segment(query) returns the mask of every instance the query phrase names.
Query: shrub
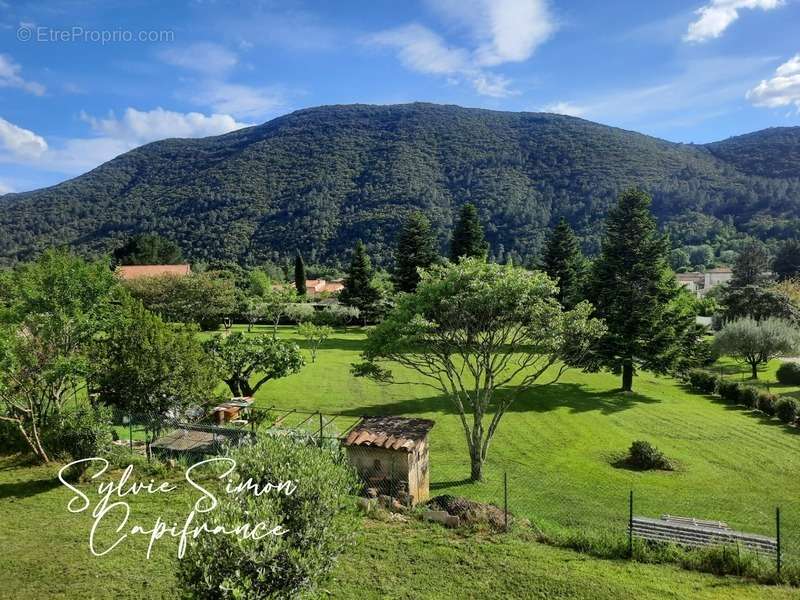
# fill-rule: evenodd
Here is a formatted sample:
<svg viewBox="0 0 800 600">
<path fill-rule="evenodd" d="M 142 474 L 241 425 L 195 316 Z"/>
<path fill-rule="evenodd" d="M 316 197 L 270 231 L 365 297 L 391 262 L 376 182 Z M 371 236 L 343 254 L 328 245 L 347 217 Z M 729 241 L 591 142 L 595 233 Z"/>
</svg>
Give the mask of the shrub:
<svg viewBox="0 0 800 600">
<path fill-rule="evenodd" d="M 741 401 L 740 397 L 741 395 L 741 386 L 737 383 L 733 381 L 721 380 L 718 385 L 718 393 L 723 400 L 730 404 L 739 404 Z"/>
<path fill-rule="evenodd" d="M 55 454 L 67 454 L 74 460 L 98 456 L 110 446 L 112 440 L 111 411 L 105 407 L 96 408 L 81 408 L 75 411 L 63 414 L 60 421 L 48 432 L 47 445 Z"/>
<path fill-rule="evenodd" d="M 757 409 L 770 416 L 775 415 L 775 405 L 778 399 L 776 395 L 765 391 L 761 391 L 758 396 L 757 405 Z"/>
<path fill-rule="evenodd" d="M 627 462 L 631 466 L 639 469 L 648 470 L 672 470 L 673 467 L 669 460 L 657 449 L 648 442 L 644 441 L 634 441 L 631 446 L 628 452 Z"/>
<path fill-rule="evenodd" d="M 800 384 L 800 364 L 792 362 L 786 362 L 781 364 L 776 373 L 777 381 L 783 384 L 796 385 Z"/>
<path fill-rule="evenodd" d="M 229 529 L 249 523 L 281 524 L 288 532 L 281 536 L 268 535 L 259 540 L 238 538 L 232 535 L 201 535 L 192 543 L 178 567 L 178 580 L 189 597 L 205 599 L 231 598 L 240 599 L 292 598 L 314 596 L 320 592 L 320 586 L 336 564 L 337 558 L 350 543 L 357 524 L 353 502 L 348 495 L 355 489 L 356 478 L 339 448 L 334 452 L 316 447 L 306 441 L 270 435 L 252 444 L 229 449 L 227 455 L 237 461 L 234 472 L 228 479 L 232 484 L 250 479 L 259 486 L 293 480 L 298 486 L 292 494 L 273 492 L 257 495 L 249 493 L 219 496 L 220 504 L 213 512 L 200 515 L 212 526 L 221 525 Z"/>
<path fill-rule="evenodd" d="M 739 402 L 743 405 L 755 409 L 759 409 L 758 404 L 760 389 L 750 386 L 742 386 L 740 389 L 739 398 Z"/>
<path fill-rule="evenodd" d="M 708 372 L 701 369 L 696 369 L 689 372 L 689 384 L 694 390 L 702 393 L 711 394 L 715 392 L 718 384 L 718 380 L 716 376 Z"/>
<path fill-rule="evenodd" d="M 787 397 L 780 397 L 776 403 L 775 408 L 775 412 L 780 420 L 789 424 L 794 423 L 800 415 L 800 403 L 793 398 Z"/>
</svg>

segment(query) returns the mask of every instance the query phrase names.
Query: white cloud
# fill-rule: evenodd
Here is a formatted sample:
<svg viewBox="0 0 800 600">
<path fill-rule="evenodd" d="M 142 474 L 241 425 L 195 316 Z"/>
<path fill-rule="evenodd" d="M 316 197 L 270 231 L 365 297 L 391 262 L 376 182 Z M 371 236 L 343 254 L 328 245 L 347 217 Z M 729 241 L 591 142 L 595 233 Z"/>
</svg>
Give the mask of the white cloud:
<svg viewBox="0 0 800 600">
<path fill-rule="evenodd" d="M 735 21 L 739 18 L 739 10 L 744 9 L 751 9 L 772 10 L 785 4 L 785 0 L 712 0 L 707 4 L 703 6 L 694 13 L 699 17 L 689 25 L 688 30 L 684 37 L 684 41 L 695 42 L 701 42 L 718 37 Z"/>
<path fill-rule="evenodd" d="M 31 159 L 35 159 L 41 156 L 49 148 L 44 138 L 27 129 L 22 128 L 0 117 L 0 154 L 4 154 L 12 158 Z"/>
<path fill-rule="evenodd" d="M 11 185 L 6 183 L 2 180 L 0 180 L 0 195 L 1 195 L 14 192 L 15 190 Z"/>
<path fill-rule="evenodd" d="M 192 101 L 202 105 L 209 106 L 217 112 L 229 114 L 241 118 L 259 118 L 274 112 L 286 105 L 285 93 L 278 87 L 257 87 L 239 84 L 212 81 L 202 85 L 200 90 L 192 95 Z"/>
<path fill-rule="evenodd" d="M 768 80 L 762 80 L 758 85 L 747 92 L 746 96 L 755 106 L 775 108 L 794 105 L 800 113 L 800 53 L 795 56 L 777 68 L 774 77 Z"/>
<path fill-rule="evenodd" d="M 577 105 L 570 102 L 560 101 L 546 105 L 541 108 L 542 112 L 547 112 L 579 117 L 583 116 L 588 112 L 586 107 Z"/>
<path fill-rule="evenodd" d="M 234 53 L 220 45 L 213 43 L 203 42 L 177 48 L 170 48 L 162 52 L 159 56 L 166 63 L 186 69 L 204 73 L 221 73 L 234 67 L 238 62 L 238 56 Z"/>
<path fill-rule="evenodd" d="M 37 82 L 24 79 L 20 74 L 21 70 L 21 66 L 13 61 L 11 57 L 4 54 L 0 54 L 0 87 L 11 87 L 20 89 L 38 96 L 42 96 L 46 90 L 45 86 Z"/>
</svg>

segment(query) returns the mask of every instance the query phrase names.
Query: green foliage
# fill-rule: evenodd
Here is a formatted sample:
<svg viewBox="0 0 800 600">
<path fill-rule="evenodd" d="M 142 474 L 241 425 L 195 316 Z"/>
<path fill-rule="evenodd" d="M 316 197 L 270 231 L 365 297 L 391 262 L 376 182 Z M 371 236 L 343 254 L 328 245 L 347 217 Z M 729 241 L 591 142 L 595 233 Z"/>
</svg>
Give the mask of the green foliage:
<svg viewBox="0 0 800 600">
<path fill-rule="evenodd" d="M 333 328 L 327 325 L 319 325 L 312 322 L 304 322 L 299 324 L 297 330 L 299 335 L 305 339 L 309 346 L 312 363 L 316 362 L 317 353 L 320 347 L 334 332 Z"/>
<path fill-rule="evenodd" d="M 626 461 L 631 467 L 644 470 L 672 470 L 673 466 L 664 454 L 647 441 L 638 440 L 633 442 L 629 449 Z"/>
<path fill-rule="evenodd" d="M 800 416 L 800 403 L 792 397 L 780 397 L 775 405 L 775 413 L 782 422 L 789 424 L 794 423 Z"/>
<path fill-rule="evenodd" d="M 385 382 L 393 381 L 392 373 L 380 364 L 401 366 L 417 372 L 426 384 L 447 397 L 461 416 L 470 455 L 472 480 L 479 480 L 490 442 L 503 416 L 519 394 L 534 386 L 549 367 L 559 364 L 555 380 L 568 365 L 585 366 L 591 362 L 591 348 L 604 329 L 601 323 L 588 317 L 593 307 L 584 302 L 571 311 L 565 311 L 555 298 L 556 286 L 545 274 L 486 262 L 480 258 L 463 258 L 460 263 L 435 266 L 424 273 L 415 293 L 402 295 L 385 320 L 370 332 L 363 356 L 366 364 L 354 366 L 352 373 Z M 490 419 L 489 428 L 484 427 L 484 416 Z"/>
<path fill-rule="evenodd" d="M 783 362 L 778 368 L 776 372 L 776 378 L 781 384 L 788 385 L 800 385 L 800 364 L 793 362 Z"/>
<path fill-rule="evenodd" d="M 232 315 L 236 310 L 236 291 L 234 279 L 218 272 L 209 272 L 182 277 L 170 276 L 144 277 L 126 281 L 125 286 L 135 298 L 141 300 L 146 308 L 162 317 L 165 321 L 197 324 L 203 329 L 211 330 L 219 327 L 225 317 Z"/>
<path fill-rule="evenodd" d="M 561 115 L 500 112 L 418 103 L 388 106 L 328 106 L 299 111 L 262 125 L 207 139 L 168 139 L 133 150 L 76 179 L 30 193 L 5 195 L 0 206 L 0 261 L 25 260 L 49 245 L 72 244 L 83 253 L 111 252 L 127 235 L 154 231 L 177 242 L 191 261 L 223 259 L 250 264 L 291 262 L 296 248 L 302 248 L 309 262 L 338 264 L 359 237 L 370 247 L 376 265 L 389 265 L 399 224 L 412 209 L 426 212 L 441 246 L 447 242 L 463 202 L 472 201 L 485 219 L 489 243 L 519 264 L 529 264 L 539 255 L 547 228 L 566 214 L 590 254 L 599 248 L 603 217 L 621 191 L 636 184 L 652 192 L 655 211 L 665 226 L 687 215 L 688 228 L 681 223 L 675 228 L 697 238 L 685 244 L 706 244 L 705 233 L 722 238 L 738 230 L 767 240 L 798 237 L 798 130 L 790 127 L 777 137 L 769 130 L 753 135 L 742 158 L 741 142 L 728 140 L 708 146 L 677 144 Z"/>
<path fill-rule="evenodd" d="M 760 285 L 753 284 L 743 286 L 727 288 L 722 294 L 723 314 L 726 320 L 735 320 L 747 317 L 760 321 L 769 318 L 777 318 L 791 321 L 800 324 L 800 309 L 780 287 L 764 287 Z"/>
<path fill-rule="evenodd" d="M 721 379 L 718 383 L 717 392 L 723 400 L 724 400 L 729 404 L 741 404 L 741 387 L 737 382 L 724 379 Z"/>
<path fill-rule="evenodd" d="M 344 288 L 339 296 L 339 300 L 344 304 L 358 309 L 364 322 L 377 320 L 380 316 L 381 310 L 381 293 L 373 281 L 374 274 L 370 258 L 367 254 L 365 245 L 359 240 L 355 246 L 351 264 L 344 281 Z"/>
<path fill-rule="evenodd" d="M 733 276 L 730 283 L 731 288 L 740 288 L 746 286 L 751 286 L 760 284 L 764 279 L 766 272 L 770 271 L 771 265 L 770 255 L 762 243 L 755 241 L 750 241 L 740 251 L 733 265 Z"/>
<path fill-rule="evenodd" d="M 800 274 L 800 240 L 795 239 L 791 239 L 783 242 L 780 246 L 773 262 L 772 268 L 778 279 L 782 281 L 796 277 Z"/>
<path fill-rule="evenodd" d="M 147 234 L 140 234 L 132 237 L 124 244 L 114 251 L 113 256 L 115 263 L 121 265 L 143 265 L 178 264 L 183 262 L 182 250 L 175 242 L 157 235 Z"/>
<path fill-rule="evenodd" d="M 450 244 L 450 258 L 452 262 L 457 262 L 462 258 L 486 258 L 489 248 L 488 242 L 486 241 L 484 231 L 479 219 L 476 206 L 471 203 L 465 203 L 461 209 L 459 219 L 454 228 Z"/>
<path fill-rule="evenodd" d="M 205 353 L 196 336 L 196 327 L 175 327 L 165 323 L 156 315 L 146 310 L 140 301 L 126 297 L 119 307 L 119 321 L 93 343 L 90 380 L 93 388 L 98 391 L 103 402 L 133 413 L 151 414 L 156 419 L 170 409 L 182 408 L 194 404 L 203 404 L 212 398 L 217 379 L 216 366 Z"/>
<path fill-rule="evenodd" d="M 295 289 L 298 296 L 305 296 L 307 292 L 306 281 L 306 273 L 305 264 L 302 256 L 298 251 L 295 258 L 294 273 L 294 279 Z"/>
<path fill-rule="evenodd" d="M 781 319 L 769 318 L 759 322 L 750 318 L 742 318 L 727 324 L 715 335 L 714 345 L 717 352 L 721 355 L 729 355 L 751 367 L 752 378 L 757 380 L 758 374 L 757 365 L 767 363 L 770 359 L 783 355 L 791 355 L 800 350 L 800 330 L 792 323 Z"/>
<path fill-rule="evenodd" d="M 775 416 L 776 406 L 778 400 L 778 396 L 763 390 L 759 392 L 756 407 L 760 411 L 770 416 Z"/>
<path fill-rule="evenodd" d="M 109 408 L 100 406 L 96 408 L 88 407 L 82 407 L 74 411 L 65 411 L 48 432 L 48 447 L 55 453 L 60 455 L 65 454 L 75 460 L 99 456 L 110 447 L 112 440 L 111 413 Z"/>
<path fill-rule="evenodd" d="M 566 308 L 572 308 L 582 299 L 584 283 L 585 259 L 581 253 L 579 244 L 574 232 L 566 220 L 562 218 L 559 223 L 552 231 L 546 243 L 542 264 L 543 269 L 559 286 L 557 297 L 560 303 Z"/>
<path fill-rule="evenodd" d="M 265 437 L 254 444 L 231 449 L 227 456 L 236 461 L 233 477 L 238 482 L 249 480 L 261 487 L 268 483 L 291 481 L 296 483 L 296 490 L 290 494 L 274 492 L 257 496 L 247 493 L 226 496 L 217 509 L 206 517 L 211 525 L 221 525 L 229 529 L 248 523 L 281 524 L 288 532 L 284 535 L 242 540 L 230 535 L 202 535 L 191 543 L 183 560 L 179 561 L 178 579 L 188 597 L 203 599 L 266 599 L 316 597 L 343 552 L 352 544 L 358 524 L 349 495 L 355 490 L 356 478 L 340 450 L 336 453 L 284 436 Z"/>
<path fill-rule="evenodd" d="M 739 403 L 747 407 L 754 409 L 759 409 L 759 399 L 760 389 L 753 386 L 740 386 L 739 391 Z"/>
<path fill-rule="evenodd" d="M 393 281 L 397 291 L 406 292 L 413 292 L 416 288 L 420 278 L 418 270 L 428 268 L 440 258 L 436 248 L 436 241 L 431 228 L 430 222 L 422 212 L 415 211 L 408 218 L 404 224 L 398 236 L 397 247 L 395 254 L 395 265 L 393 273 Z"/>
<path fill-rule="evenodd" d="M 621 195 L 617 206 L 609 213 L 601 254 L 594 263 L 590 285 L 590 298 L 595 305 L 597 316 L 605 321 L 608 328 L 597 349 L 603 365 L 615 372 L 622 372 L 622 390 L 632 390 L 633 375 L 636 368 L 642 368 L 662 373 L 667 372 L 678 363 L 699 337 L 690 307 L 680 301 L 680 290 L 667 263 L 668 248 L 666 239 L 658 233 L 655 221 L 650 212 L 651 199 L 642 192 L 631 190 Z"/>
<path fill-rule="evenodd" d="M 289 342 L 274 339 L 265 335 L 254 335 L 248 336 L 241 332 L 235 332 L 228 335 L 215 335 L 204 343 L 205 350 L 215 360 L 219 372 L 234 397 L 254 395 L 262 385 L 269 381 L 296 373 L 303 367 L 304 361 L 297 345 Z M 257 377 L 255 384 L 250 382 L 253 376 Z"/>
<path fill-rule="evenodd" d="M 252 269 L 248 274 L 248 285 L 247 290 L 250 296 L 263 299 L 271 292 L 273 287 L 271 278 L 263 269 Z"/>
<path fill-rule="evenodd" d="M 696 391 L 707 394 L 712 394 L 717 391 L 717 387 L 720 382 L 716 376 L 709 372 L 700 369 L 696 369 L 689 372 L 689 385 Z"/>
</svg>

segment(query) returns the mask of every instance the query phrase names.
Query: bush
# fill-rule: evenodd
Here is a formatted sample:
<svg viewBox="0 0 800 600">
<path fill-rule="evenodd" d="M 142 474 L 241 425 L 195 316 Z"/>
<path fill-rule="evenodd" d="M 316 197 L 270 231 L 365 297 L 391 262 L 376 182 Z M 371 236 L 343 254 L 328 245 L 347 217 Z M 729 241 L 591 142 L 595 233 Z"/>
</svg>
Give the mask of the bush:
<svg viewBox="0 0 800 600">
<path fill-rule="evenodd" d="M 253 444 L 229 449 L 227 455 L 237 461 L 234 471 L 228 479 L 233 484 L 250 479 L 259 486 L 293 480 L 298 488 L 292 493 L 269 492 L 257 496 L 251 493 L 219 496 L 220 504 L 213 512 L 200 515 L 212 527 L 220 524 L 229 530 L 247 523 L 281 524 L 288 532 L 281 536 L 268 535 L 259 540 L 239 538 L 233 535 L 202 535 L 193 542 L 178 567 L 178 580 L 189 597 L 203 599 L 234 598 L 238 600 L 307 597 L 319 593 L 321 585 L 336 564 L 337 558 L 350 543 L 357 525 L 354 504 L 349 496 L 354 491 L 357 479 L 340 449 L 333 451 L 318 448 L 308 442 L 281 436 L 263 437 Z"/>
<path fill-rule="evenodd" d="M 669 460 L 657 449 L 648 442 L 644 441 L 634 441 L 629 449 L 628 454 L 627 461 L 630 466 L 640 469 L 647 470 L 672 470 L 673 467 Z"/>
<path fill-rule="evenodd" d="M 74 460 L 78 460 L 97 456 L 103 453 L 110 445 L 112 440 L 111 411 L 105 407 L 91 408 L 87 407 L 63 414 L 59 423 L 48 432 L 47 447 L 55 454 L 67 454 Z"/>
<path fill-rule="evenodd" d="M 755 409 L 759 408 L 758 404 L 760 389 L 750 386 L 744 386 L 740 388 L 739 399 L 739 403 L 745 406 Z"/>
<path fill-rule="evenodd" d="M 777 380 L 782 384 L 796 385 L 800 384 L 800 364 L 792 362 L 786 362 L 781 364 L 776 373 Z"/>
<path fill-rule="evenodd" d="M 775 408 L 775 413 L 782 422 L 790 424 L 795 422 L 800 414 L 800 403 L 793 398 L 787 397 L 780 397 L 776 403 Z"/>
<path fill-rule="evenodd" d="M 711 394 L 716 391 L 718 383 L 718 378 L 714 375 L 706 371 L 700 369 L 696 369 L 689 372 L 689 384 L 694 390 L 702 393 Z"/>
<path fill-rule="evenodd" d="M 758 396 L 757 405 L 757 409 L 770 416 L 775 415 L 775 405 L 778 399 L 776 395 L 765 391 L 761 391 Z"/>
<path fill-rule="evenodd" d="M 737 383 L 733 381 L 721 380 L 718 385 L 717 392 L 723 400 L 730 404 L 739 404 L 741 401 L 741 386 Z"/>
</svg>

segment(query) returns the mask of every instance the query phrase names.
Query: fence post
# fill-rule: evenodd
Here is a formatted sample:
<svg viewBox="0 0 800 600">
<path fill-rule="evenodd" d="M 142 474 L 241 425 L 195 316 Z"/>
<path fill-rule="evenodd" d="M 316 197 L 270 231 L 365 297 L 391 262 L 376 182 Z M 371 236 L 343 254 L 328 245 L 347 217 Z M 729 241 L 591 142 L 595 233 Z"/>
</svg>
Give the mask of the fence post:
<svg viewBox="0 0 800 600">
<path fill-rule="evenodd" d="M 776 555 L 776 569 L 778 577 L 780 577 L 781 571 L 781 540 L 780 517 L 780 507 L 776 507 L 776 540 L 777 544 Z"/>
<path fill-rule="evenodd" d="M 629 504 L 628 545 L 628 552 L 629 558 L 633 558 L 633 510 L 634 494 L 633 490 L 630 490 L 629 497 Z"/>
<path fill-rule="evenodd" d="M 320 411 L 319 414 L 319 442 L 320 446 L 322 446 L 323 434 L 323 415 Z"/>
<path fill-rule="evenodd" d="M 132 428 L 132 424 L 133 426 L 131 414 L 128 415 L 129 435 L 129 447 L 131 454 L 133 451 L 133 447 Z"/>
<path fill-rule="evenodd" d="M 504 529 L 507 533 L 508 529 L 508 486 L 507 471 L 504 471 Z"/>
</svg>

